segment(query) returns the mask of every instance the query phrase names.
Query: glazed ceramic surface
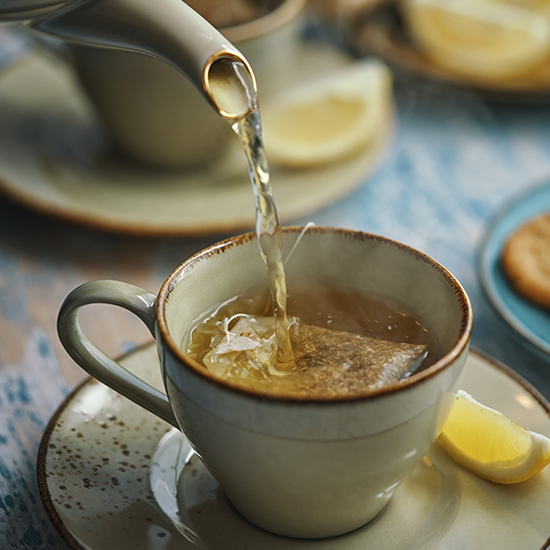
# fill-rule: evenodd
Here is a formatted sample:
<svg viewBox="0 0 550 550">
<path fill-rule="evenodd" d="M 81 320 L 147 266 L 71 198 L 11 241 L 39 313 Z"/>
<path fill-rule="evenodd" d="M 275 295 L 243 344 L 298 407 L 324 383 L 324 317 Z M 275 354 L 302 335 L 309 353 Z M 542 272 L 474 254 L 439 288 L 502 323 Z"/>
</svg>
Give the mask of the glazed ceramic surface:
<svg viewBox="0 0 550 550">
<path fill-rule="evenodd" d="M 391 241 L 359 233 L 312 227 L 301 239 L 296 253 L 285 263 L 286 280 L 322 280 L 324 284 L 387 296 L 415 312 L 430 329 L 445 355 L 441 362 L 403 383 L 396 391 L 379 391 L 378 395 L 338 401 L 270 399 L 221 384 L 185 359 L 180 350 L 190 326 L 205 311 L 265 281 L 265 268 L 259 256 L 255 239 L 243 235 L 190 258 L 164 285 L 159 295 L 159 314 L 166 388 L 176 419 L 237 509 L 254 524 L 278 534 L 308 538 L 335 536 L 354 530 L 376 516 L 391 497 L 395 488 L 426 453 L 451 408 L 447 392 L 459 375 L 466 358 L 471 322 L 469 304 L 458 283 L 445 270 L 417 252 Z M 290 249 L 301 229 L 285 230 L 285 251 Z"/>
<path fill-rule="evenodd" d="M 509 236 L 522 225 L 540 214 L 550 212 L 550 183 L 546 183 L 523 191 L 504 205 L 494 217 L 487 230 L 485 238 L 480 248 L 478 264 L 481 282 L 485 292 L 494 308 L 522 342 L 538 353 L 547 358 L 550 353 L 550 317 L 547 311 L 531 303 L 517 293 L 506 277 L 500 265 L 500 258 L 503 247 Z"/>
<path fill-rule="evenodd" d="M 252 228 L 254 223 L 254 201 L 244 156 L 236 138 L 226 154 L 205 169 L 173 173 L 156 171 L 124 161 L 114 155 L 66 65 L 33 53 L 0 75 L 0 190 L 17 201 L 43 212 L 79 223 L 111 230 L 143 234 L 198 235 Z M 309 170 L 284 170 L 271 167 L 273 189 L 281 219 L 287 221 L 312 212 L 335 201 L 363 182 L 378 164 L 389 142 L 393 127 L 393 116 L 389 113 L 387 124 L 382 128 L 375 143 L 367 150 L 344 162 Z M 349 59 L 330 47 L 321 45 L 310 48 L 303 45 L 289 70 L 283 73 L 277 83 L 282 89 L 293 82 L 347 63 Z"/>
<path fill-rule="evenodd" d="M 52 419 L 43 437 L 39 456 L 38 475 L 42 500 L 54 525 L 71 548 L 81 550 L 172 549 L 241 550 L 245 548 L 261 548 L 267 550 L 359 550 L 365 548 L 435 550 L 446 548 L 482 548 L 486 550 L 538 550 L 550 548 L 550 469 L 544 470 L 533 479 L 515 486 L 501 486 L 478 478 L 453 462 L 436 443 L 426 457 L 398 489 L 390 504 L 374 522 L 346 536 L 316 541 L 303 541 L 274 536 L 256 528 L 241 517 L 228 502 L 215 481 L 191 453 L 189 443 L 177 432 L 167 432 L 169 426 L 136 405 L 91 379 L 69 396 Z M 470 352 L 465 368 L 455 387 L 466 390 L 481 402 L 498 409 L 523 426 L 550 436 L 550 405 L 520 378 L 504 367 L 483 356 Z M 162 385 L 155 346 L 150 345 L 127 356 L 122 362 L 125 366 L 157 387 Z"/>
<path fill-rule="evenodd" d="M 267 282 L 265 268 L 252 233 L 235 237 L 200 252 L 179 267 L 164 283 L 156 303 L 154 294 L 121 282 L 97 281 L 83 285 L 70 294 L 60 310 L 58 325 L 61 342 L 76 362 L 96 378 L 181 428 L 238 510 L 253 523 L 277 534 L 307 538 L 328 537 L 350 532 L 374 518 L 387 503 L 399 483 L 423 457 L 443 425 L 454 399 L 447 393 L 462 370 L 467 353 L 473 316 L 466 294 L 453 276 L 435 261 L 417 251 L 389 239 L 347 230 L 313 227 L 303 234 L 301 227 L 284 229 L 284 249 L 289 251 L 301 236 L 296 253 L 285 262 L 286 280 L 319 281 L 326 285 L 389 297 L 420 318 L 440 346 L 442 357 L 433 365 L 392 386 L 354 396 L 338 396 L 333 399 L 290 398 L 240 388 L 237 382 L 221 381 L 181 352 L 194 321 L 221 303 Z M 95 303 L 111 303 L 126 308 L 140 317 L 157 338 L 168 399 L 150 391 L 87 341 L 75 319 L 79 307 Z"/>
<path fill-rule="evenodd" d="M 156 167 L 173 169 L 204 165 L 222 156 L 232 142 L 233 133 L 228 123 L 216 112 L 191 81 L 167 64 L 136 52 L 116 51 L 94 47 L 71 47 L 75 69 L 81 84 L 100 114 L 110 134 L 120 148 L 131 157 Z M 224 30 L 224 35 L 238 48 L 251 65 L 260 90 L 270 89 L 272 84 L 293 60 L 294 55 L 299 46 L 304 0 L 279 0 L 270 3 L 271 11 L 258 19 Z"/>
</svg>

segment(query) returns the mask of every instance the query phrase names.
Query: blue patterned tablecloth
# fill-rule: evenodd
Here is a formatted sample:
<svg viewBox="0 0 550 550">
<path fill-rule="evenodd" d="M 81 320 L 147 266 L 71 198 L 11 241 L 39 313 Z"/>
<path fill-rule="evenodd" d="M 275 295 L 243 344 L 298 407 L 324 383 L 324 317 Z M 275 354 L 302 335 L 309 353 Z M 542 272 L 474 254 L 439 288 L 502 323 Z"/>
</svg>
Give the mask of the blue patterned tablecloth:
<svg viewBox="0 0 550 550">
<path fill-rule="evenodd" d="M 396 87 L 398 121 L 395 138 L 385 161 L 375 175 L 347 197 L 300 222 L 347 227 L 381 234 L 407 243 L 434 257 L 457 276 L 471 297 L 475 314 L 473 345 L 511 366 L 550 399 L 550 364 L 524 347 L 498 318 L 483 295 L 476 271 L 476 254 L 484 231 L 493 214 L 515 194 L 550 177 L 550 106 L 488 105 L 471 93 L 398 81 Z M 63 549 L 67 547 L 50 524 L 40 502 L 35 479 L 36 457 L 40 438 L 51 415 L 84 375 L 65 354 L 55 336 L 55 318 L 61 302 L 70 290 L 87 279 L 108 278 L 125 280 L 156 291 L 166 276 L 185 258 L 220 238 L 143 238 L 115 235 L 80 227 L 45 217 L 0 197 L 0 549 Z M 147 331 L 137 319 L 128 319 L 124 312 L 110 311 L 109 319 L 98 326 L 94 312 L 82 321 L 91 335 L 115 355 L 147 340 Z M 0 29 L 0 68 L 8 65 L 27 47 L 10 35 L 10 29 Z M 115 340 L 110 337 L 118 325 L 125 327 Z"/>
</svg>

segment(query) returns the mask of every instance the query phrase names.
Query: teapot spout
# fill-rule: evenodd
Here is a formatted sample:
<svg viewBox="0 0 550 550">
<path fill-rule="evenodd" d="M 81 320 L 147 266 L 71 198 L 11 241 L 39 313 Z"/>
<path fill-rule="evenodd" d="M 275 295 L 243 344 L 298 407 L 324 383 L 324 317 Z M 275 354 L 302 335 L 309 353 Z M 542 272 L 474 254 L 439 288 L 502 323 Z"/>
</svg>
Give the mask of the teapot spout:
<svg viewBox="0 0 550 550">
<path fill-rule="evenodd" d="M 28 25 L 37 32 L 76 44 L 134 51 L 154 57 L 171 65 L 187 77 L 218 112 L 222 111 L 210 83 L 212 69 L 221 61 L 239 64 L 239 73 L 246 72 L 246 86 L 253 87 L 242 92 L 248 97 L 253 96 L 254 100 L 249 103 L 249 111 L 256 98 L 256 84 L 252 69 L 244 57 L 219 31 L 181 0 L 85 0 L 69 3 L 48 16 L 30 21 Z M 229 113 L 229 118 L 244 116 L 247 112 Z M 237 84 L 243 86 L 243 79 L 236 76 Z"/>
</svg>

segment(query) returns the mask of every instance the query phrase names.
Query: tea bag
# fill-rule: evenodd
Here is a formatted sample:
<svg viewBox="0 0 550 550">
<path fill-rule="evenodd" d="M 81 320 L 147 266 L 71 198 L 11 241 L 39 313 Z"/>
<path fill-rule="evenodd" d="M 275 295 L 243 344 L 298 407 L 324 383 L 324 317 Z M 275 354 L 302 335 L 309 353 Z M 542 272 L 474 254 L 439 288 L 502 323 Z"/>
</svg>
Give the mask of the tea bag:
<svg viewBox="0 0 550 550">
<path fill-rule="evenodd" d="M 303 372 L 305 392 L 314 395 L 327 397 L 337 395 L 354 394 L 361 391 L 378 389 L 393 384 L 416 370 L 426 355 L 427 346 L 378 339 L 347 332 L 337 331 L 310 325 L 302 324 L 295 327 L 290 334 L 297 369 Z"/>
<path fill-rule="evenodd" d="M 214 342 L 211 351 L 204 357 L 203 361 L 208 370 L 222 377 L 235 376 L 246 378 L 267 378 L 275 373 L 284 380 L 286 374 L 293 378 L 299 377 L 299 393 L 319 397 L 350 395 L 361 391 L 377 389 L 396 382 L 415 370 L 426 355 L 426 346 L 378 339 L 347 332 L 337 331 L 311 325 L 296 323 L 290 327 L 290 339 L 294 353 L 295 367 L 290 373 L 276 370 L 277 350 L 273 318 L 265 317 L 253 317 L 242 315 L 230 330 L 228 321 L 223 337 Z"/>
</svg>

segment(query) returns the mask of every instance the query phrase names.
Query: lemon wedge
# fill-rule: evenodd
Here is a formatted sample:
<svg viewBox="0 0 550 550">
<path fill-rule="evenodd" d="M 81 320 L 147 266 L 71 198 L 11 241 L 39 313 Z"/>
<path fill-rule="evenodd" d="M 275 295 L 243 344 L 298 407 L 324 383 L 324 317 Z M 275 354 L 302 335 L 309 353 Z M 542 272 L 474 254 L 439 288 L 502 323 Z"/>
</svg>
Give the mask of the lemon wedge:
<svg viewBox="0 0 550 550">
<path fill-rule="evenodd" d="M 457 392 L 455 403 L 439 437 L 438 441 L 455 461 L 481 477 L 496 482 L 506 484 L 516 483 L 529 479 L 550 463 L 550 439 L 542 435 L 522 428 L 497 411 L 480 404 L 469 394 L 461 390 Z"/>
<path fill-rule="evenodd" d="M 390 71 L 383 63 L 376 61 L 362 61 L 321 75 L 276 96 L 261 106 L 265 150 L 268 162 L 291 167 L 309 167 L 334 162 L 353 155 L 366 148 L 376 137 L 383 124 L 387 122 L 392 102 L 392 79 Z"/>
<path fill-rule="evenodd" d="M 529 72 L 546 58 L 550 51 L 550 18 L 529 7 L 535 1 L 511 3 L 500 0 L 404 0 L 403 4 L 405 17 L 414 40 L 427 56 L 443 67 L 468 75 L 492 78 L 513 78 Z"/>
</svg>

